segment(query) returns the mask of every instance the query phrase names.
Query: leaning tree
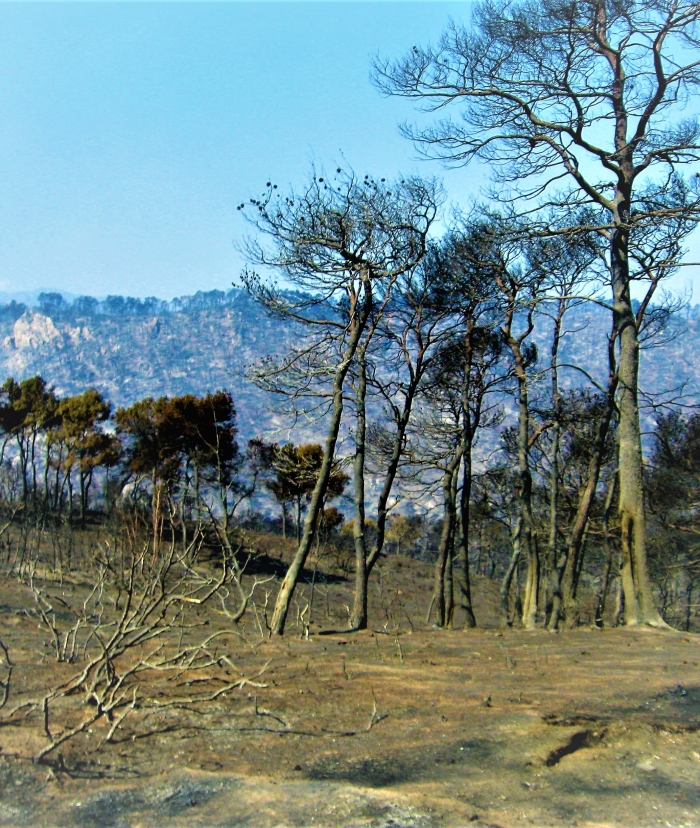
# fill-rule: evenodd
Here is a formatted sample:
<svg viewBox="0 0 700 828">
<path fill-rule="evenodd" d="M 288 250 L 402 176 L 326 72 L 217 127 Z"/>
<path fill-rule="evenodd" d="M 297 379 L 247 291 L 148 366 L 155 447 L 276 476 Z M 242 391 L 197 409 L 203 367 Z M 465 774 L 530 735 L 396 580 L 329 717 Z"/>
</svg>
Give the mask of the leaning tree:
<svg viewBox="0 0 700 828">
<path fill-rule="evenodd" d="M 292 597 L 311 547 L 330 480 L 343 412 L 345 383 L 360 348 L 366 346 L 366 336 L 384 311 L 397 278 L 416 266 L 426 253 L 428 234 L 436 217 L 440 195 L 436 182 L 410 177 L 391 183 L 366 176 L 362 179 L 339 169 L 331 178 L 314 174 L 303 189 L 283 195 L 270 183 L 262 197 L 240 206 L 260 234 L 247 242 L 246 251 L 253 264 L 279 276 L 283 289 L 274 279 L 266 281 L 258 274 L 247 270 L 242 277 L 245 286 L 271 314 L 298 322 L 297 344 L 279 360 L 268 360 L 253 373 L 256 381 L 267 389 L 293 400 L 308 399 L 318 414 L 327 414 L 327 432 L 322 461 L 310 500 L 298 548 L 278 593 L 271 627 L 273 634 L 282 634 Z"/>
<path fill-rule="evenodd" d="M 655 606 L 646 561 L 646 524 L 643 494 L 643 465 L 638 406 L 639 322 L 634 311 L 631 292 L 630 245 L 644 228 L 683 217 L 698 218 L 700 209 L 696 190 L 679 202 L 666 197 L 682 166 L 700 160 L 700 125 L 687 106 L 700 84 L 700 5 L 689 0 L 560 0 L 507 2 L 489 0 L 477 6 L 470 28 L 452 24 L 435 47 L 414 48 L 404 60 L 377 64 L 375 78 L 384 92 L 418 100 L 429 112 L 459 107 L 460 119 L 431 120 L 427 128 L 403 128 L 428 155 L 458 165 L 479 158 L 489 164 L 501 186 L 494 197 L 520 203 L 524 211 L 545 206 L 573 214 L 588 204 L 602 216 L 593 228 L 606 237 L 613 323 L 618 352 L 618 382 L 619 516 L 621 520 L 626 624 L 664 625 Z"/>
</svg>

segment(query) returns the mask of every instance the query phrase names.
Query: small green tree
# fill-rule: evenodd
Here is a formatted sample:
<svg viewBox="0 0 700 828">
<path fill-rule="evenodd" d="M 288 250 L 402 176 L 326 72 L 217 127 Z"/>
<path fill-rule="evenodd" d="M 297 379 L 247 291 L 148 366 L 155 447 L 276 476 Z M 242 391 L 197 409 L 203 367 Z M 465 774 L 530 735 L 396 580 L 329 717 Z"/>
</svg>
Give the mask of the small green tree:
<svg viewBox="0 0 700 828">
<path fill-rule="evenodd" d="M 275 472 L 275 478 L 266 484 L 283 508 L 283 532 L 286 522 L 284 511 L 287 503 L 292 502 L 295 508 L 295 522 L 297 542 L 301 539 L 301 519 L 304 502 L 308 500 L 316 484 L 323 460 L 323 448 L 317 444 L 307 444 L 296 446 L 292 442 L 279 447 L 275 447 L 272 459 L 272 466 Z M 334 462 L 331 469 L 325 496 L 326 501 L 331 500 L 341 495 L 349 478 L 341 469 L 338 463 Z"/>
<path fill-rule="evenodd" d="M 38 436 L 60 422 L 58 411 L 59 402 L 52 388 L 48 388 L 44 379 L 38 375 L 18 383 L 12 378 L 8 378 L 0 390 L 0 430 L 4 433 L 3 454 L 9 440 L 15 440 L 18 451 L 22 484 L 22 501 L 25 506 L 29 503 L 31 493 L 32 506 L 37 506 L 37 463 L 36 450 Z"/>
<path fill-rule="evenodd" d="M 84 523 L 88 505 L 89 491 L 95 469 L 99 467 L 114 467 L 120 459 L 120 445 L 116 436 L 102 430 L 101 426 L 110 418 L 111 406 L 96 389 L 88 389 L 84 393 L 61 400 L 57 410 L 60 421 L 58 440 L 66 447 L 67 455 L 63 461 L 69 477 L 74 467 L 78 470 L 80 505 L 80 521 Z"/>
<path fill-rule="evenodd" d="M 145 399 L 126 409 L 119 409 L 115 416 L 118 433 L 125 439 L 124 458 L 129 471 L 140 480 L 149 479 L 151 490 L 151 506 L 155 544 L 159 532 L 162 504 L 180 493 L 180 510 L 184 509 L 185 494 L 192 490 L 197 510 L 202 504 L 203 486 L 216 489 L 225 524 L 238 501 L 234 495 L 245 491 L 239 484 L 237 476 L 242 460 L 236 440 L 236 412 L 231 395 L 223 390 L 200 398 L 190 395 L 171 398 Z"/>
</svg>

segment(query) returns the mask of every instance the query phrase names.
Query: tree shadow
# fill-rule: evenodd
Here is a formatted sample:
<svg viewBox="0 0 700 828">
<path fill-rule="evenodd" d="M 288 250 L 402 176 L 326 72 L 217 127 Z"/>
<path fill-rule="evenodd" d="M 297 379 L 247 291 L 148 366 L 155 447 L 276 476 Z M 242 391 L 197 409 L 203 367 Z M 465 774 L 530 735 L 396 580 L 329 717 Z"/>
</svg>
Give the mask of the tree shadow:
<svg viewBox="0 0 700 828">
<path fill-rule="evenodd" d="M 258 555 L 251 555 L 249 559 L 241 555 L 240 566 L 245 566 L 245 574 L 255 576 L 267 577 L 272 576 L 282 579 L 287 574 L 288 564 L 278 558 L 263 553 Z M 319 569 L 315 570 L 304 568 L 301 573 L 299 583 L 333 584 L 344 583 L 348 581 L 346 576 L 329 573 Z"/>
</svg>

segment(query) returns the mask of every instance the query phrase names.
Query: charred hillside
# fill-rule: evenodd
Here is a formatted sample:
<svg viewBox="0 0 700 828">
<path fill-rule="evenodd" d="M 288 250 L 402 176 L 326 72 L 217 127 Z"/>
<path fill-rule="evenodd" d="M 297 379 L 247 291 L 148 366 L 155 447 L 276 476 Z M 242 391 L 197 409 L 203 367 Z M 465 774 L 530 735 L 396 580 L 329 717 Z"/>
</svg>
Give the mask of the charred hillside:
<svg viewBox="0 0 700 828">
<path fill-rule="evenodd" d="M 269 316 L 241 289 L 205 292 L 167 302 L 153 298 L 141 300 L 113 295 L 102 301 L 83 296 L 69 303 L 59 294 L 41 294 L 35 308 L 15 301 L 0 307 L 0 374 L 20 380 L 40 373 L 61 396 L 79 393 L 93 386 L 116 406 L 127 406 L 144 397 L 173 396 L 187 393 L 202 394 L 225 388 L 232 392 L 237 406 L 241 431 L 247 437 L 290 425 L 270 410 L 270 399 L 246 378 L 246 367 L 266 356 L 284 351 L 296 334 L 291 326 Z M 700 324 L 700 304 L 674 316 L 666 331 L 648 344 L 643 353 L 641 385 L 645 394 L 656 395 L 655 400 L 677 397 L 681 388 L 685 403 L 697 401 L 700 372 L 700 352 L 697 347 Z M 605 376 L 605 343 L 610 319 L 606 310 L 593 307 L 572 313 L 563 343 L 562 363 L 579 366 L 601 383 Z M 585 375 L 576 368 L 562 369 L 562 380 L 568 388 L 585 383 Z M 546 329 L 544 325 L 537 341 L 544 365 L 546 358 Z"/>
<path fill-rule="evenodd" d="M 245 378 L 245 369 L 251 362 L 283 348 L 291 332 L 264 314 L 242 290 L 204 292 L 170 302 L 112 297 L 100 302 L 85 296 L 68 304 L 57 294 L 42 294 L 37 308 L 13 303 L 0 308 L 0 373 L 20 379 L 40 373 L 62 396 L 78 393 L 90 386 L 97 389 L 116 406 L 127 406 L 144 397 L 174 396 L 187 393 L 202 394 L 224 388 L 232 391 L 239 411 L 239 422 L 243 432 L 258 433 L 273 424 L 262 394 Z"/>
</svg>

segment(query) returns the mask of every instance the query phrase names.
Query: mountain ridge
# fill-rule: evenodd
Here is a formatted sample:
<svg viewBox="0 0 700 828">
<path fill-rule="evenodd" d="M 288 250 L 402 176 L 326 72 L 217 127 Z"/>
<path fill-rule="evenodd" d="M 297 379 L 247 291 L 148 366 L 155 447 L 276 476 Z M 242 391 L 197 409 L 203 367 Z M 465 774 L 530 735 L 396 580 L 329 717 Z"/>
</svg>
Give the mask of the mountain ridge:
<svg viewBox="0 0 700 828">
<path fill-rule="evenodd" d="M 200 394 L 225 388 L 234 395 L 242 438 L 257 435 L 271 437 L 290 430 L 290 419 L 270 410 L 271 398 L 246 378 L 247 366 L 267 356 L 284 351 L 295 339 L 295 326 L 272 318 L 241 288 L 226 291 L 201 292 L 169 301 L 113 296 L 101 300 L 81 296 L 68 303 L 59 293 L 41 293 L 36 308 L 15 302 L 0 306 L 0 372 L 19 380 L 40 373 L 60 396 L 78 393 L 89 387 L 97 388 L 115 407 L 127 406 L 144 397 L 173 396 L 189 393 Z M 700 304 L 677 314 L 670 322 L 671 341 L 643 352 L 640 378 L 644 393 L 655 395 L 689 381 L 686 403 L 699 402 L 700 350 L 694 347 L 700 328 Z M 562 349 L 562 362 L 579 364 L 602 382 L 606 373 L 603 361 L 609 322 L 609 312 L 594 306 L 579 312 Z M 579 384 L 582 374 L 571 369 L 562 369 L 562 385 L 572 387 Z M 546 333 L 538 333 L 539 352 L 545 354 Z M 302 429 L 307 435 L 314 430 L 307 425 Z"/>
</svg>

